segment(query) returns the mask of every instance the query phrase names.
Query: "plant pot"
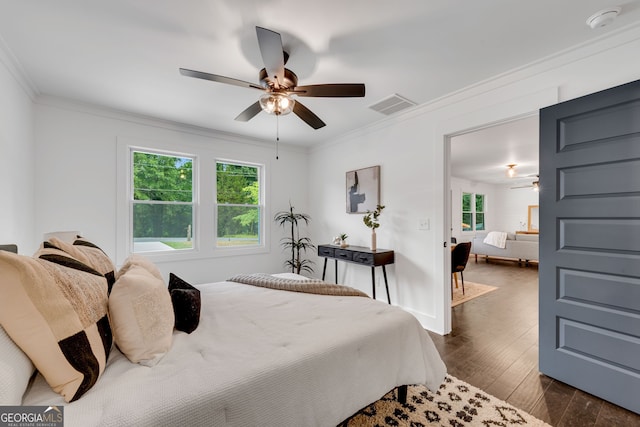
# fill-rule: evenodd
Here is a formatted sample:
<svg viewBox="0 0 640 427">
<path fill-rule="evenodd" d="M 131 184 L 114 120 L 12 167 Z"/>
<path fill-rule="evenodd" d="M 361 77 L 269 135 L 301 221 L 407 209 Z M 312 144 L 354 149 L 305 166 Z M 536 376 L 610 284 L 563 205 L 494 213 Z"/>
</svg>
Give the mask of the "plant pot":
<svg viewBox="0 0 640 427">
<path fill-rule="evenodd" d="M 343 240 L 343 241 L 340 242 L 340 246 L 341 248 L 345 248 L 349 246 L 347 242 Z"/>
</svg>

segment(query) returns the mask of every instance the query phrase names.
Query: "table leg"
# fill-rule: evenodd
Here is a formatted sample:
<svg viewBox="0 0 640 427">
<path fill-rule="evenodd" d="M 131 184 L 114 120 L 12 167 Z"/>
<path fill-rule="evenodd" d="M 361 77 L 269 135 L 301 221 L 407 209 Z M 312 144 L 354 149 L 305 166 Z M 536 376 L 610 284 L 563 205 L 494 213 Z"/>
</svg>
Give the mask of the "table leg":
<svg viewBox="0 0 640 427">
<path fill-rule="evenodd" d="M 372 288 L 373 298 L 375 301 L 376 297 L 375 280 L 375 267 L 373 266 L 371 267 L 372 277 Z"/>
<path fill-rule="evenodd" d="M 338 261 L 339 260 L 335 259 L 335 283 L 338 284 Z"/>
<path fill-rule="evenodd" d="M 324 262 L 322 277 L 322 280 L 326 279 L 325 278 L 326 268 L 328 259 L 326 258 L 325 257 Z"/>
<path fill-rule="evenodd" d="M 390 300 L 390 296 L 388 286 L 387 276 L 386 272 L 385 265 L 382 265 L 383 274 L 384 278 L 386 291 L 387 295 L 388 303 L 391 304 Z"/>
</svg>

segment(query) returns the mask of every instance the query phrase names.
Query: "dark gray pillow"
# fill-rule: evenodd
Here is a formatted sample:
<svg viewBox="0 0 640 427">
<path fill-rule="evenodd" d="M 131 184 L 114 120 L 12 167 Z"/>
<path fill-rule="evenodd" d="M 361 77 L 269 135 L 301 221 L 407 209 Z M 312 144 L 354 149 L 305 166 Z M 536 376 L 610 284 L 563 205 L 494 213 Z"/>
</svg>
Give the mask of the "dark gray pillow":
<svg viewBox="0 0 640 427">
<path fill-rule="evenodd" d="M 170 272 L 169 282 L 168 286 L 172 301 L 175 317 L 175 327 L 176 329 L 190 334 L 198 327 L 201 308 L 201 298 L 199 290 L 174 274 Z"/>
</svg>

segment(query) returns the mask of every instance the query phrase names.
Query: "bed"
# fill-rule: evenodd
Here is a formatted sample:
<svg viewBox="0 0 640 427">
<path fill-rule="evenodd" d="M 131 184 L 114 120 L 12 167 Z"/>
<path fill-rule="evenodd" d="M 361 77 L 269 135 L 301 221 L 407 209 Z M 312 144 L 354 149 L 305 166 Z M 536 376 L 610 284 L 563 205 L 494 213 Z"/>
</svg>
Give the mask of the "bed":
<svg viewBox="0 0 640 427">
<path fill-rule="evenodd" d="M 198 285 L 201 298 L 201 311 L 198 328 L 189 334 L 174 330 L 170 350 L 152 367 L 130 362 L 114 345 L 99 381 L 78 400 L 68 403 L 50 387 L 41 375 L 36 375 L 23 397 L 22 405 L 64 406 L 64 426 L 175 426 L 334 426 L 396 387 L 408 384 L 424 384 L 435 391 L 445 377 L 445 367 L 428 334 L 413 316 L 399 308 L 361 296 L 320 295 L 266 288 L 230 281 Z M 286 274 L 287 279 L 299 278 Z"/>
</svg>

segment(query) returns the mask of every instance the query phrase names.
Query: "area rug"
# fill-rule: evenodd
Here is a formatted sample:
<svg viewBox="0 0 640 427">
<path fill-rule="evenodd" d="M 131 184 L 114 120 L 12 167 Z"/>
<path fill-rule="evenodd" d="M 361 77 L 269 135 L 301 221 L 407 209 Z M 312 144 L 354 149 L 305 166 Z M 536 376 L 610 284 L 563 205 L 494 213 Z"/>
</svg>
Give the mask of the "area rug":
<svg viewBox="0 0 640 427">
<path fill-rule="evenodd" d="M 459 281 L 459 287 L 456 289 L 454 284 L 452 300 L 451 306 L 454 307 L 458 305 L 490 292 L 498 289 L 497 287 L 473 282 L 465 281 L 465 293 L 463 296 L 461 283 Z"/>
<path fill-rule="evenodd" d="M 480 426 L 485 427 L 499 427 L 522 426 L 550 427 L 549 425 L 525 412 L 448 374 L 439 390 L 434 393 L 428 390 L 425 386 L 417 385 L 408 386 L 407 404 L 400 404 L 397 400 L 397 389 L 393 390 L 374 403 L 364 408 L 337 427 L 369 427 L 398 426 L 421 427 L 431 426 L 458 427 Z"/>
</svg>

